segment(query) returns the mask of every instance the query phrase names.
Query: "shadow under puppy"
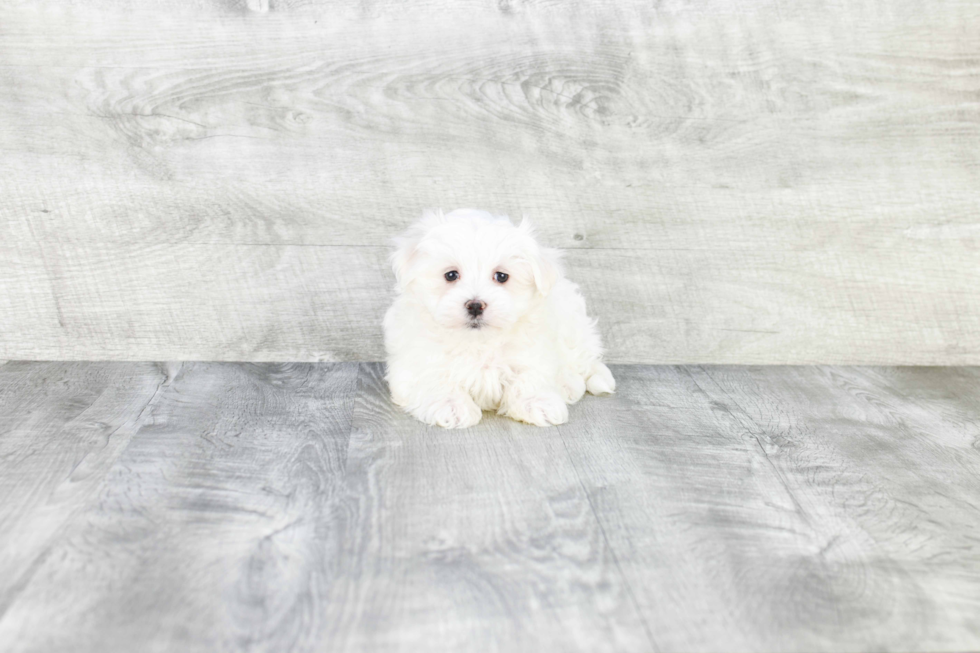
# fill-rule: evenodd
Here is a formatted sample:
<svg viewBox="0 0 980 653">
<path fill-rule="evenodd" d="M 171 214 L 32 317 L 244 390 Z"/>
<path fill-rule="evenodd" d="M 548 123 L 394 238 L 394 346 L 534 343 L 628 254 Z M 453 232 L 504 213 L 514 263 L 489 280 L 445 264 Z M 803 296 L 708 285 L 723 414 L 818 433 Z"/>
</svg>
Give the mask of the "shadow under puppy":
<svg viewBox="0 0 980 653">
<path fill-rule="evenodd" d="M 397 282 L 397 295 L 384 320 L 388 383 L 395 403 L 423 422 L 449 428 L 473 426 L 481 420 L 482 410 L 496 410 L 499 414 L 539 426 L 566 423 L 568 416 L 567 404 L 577 402 L 587 390 L 593 394 L 613 393 L 616 381 L 601 360 L 602 348 L 595 320 L 587 316 L 585 302 L 576 285 L 563 276 L 557 251 L 539 246 L 526 219 L 515 227 L 508 218 L 473 209 L 461 209 L 449 213 L 429 212 L 396 241 L 396 251 L 390 258 Z"/>
</svg>

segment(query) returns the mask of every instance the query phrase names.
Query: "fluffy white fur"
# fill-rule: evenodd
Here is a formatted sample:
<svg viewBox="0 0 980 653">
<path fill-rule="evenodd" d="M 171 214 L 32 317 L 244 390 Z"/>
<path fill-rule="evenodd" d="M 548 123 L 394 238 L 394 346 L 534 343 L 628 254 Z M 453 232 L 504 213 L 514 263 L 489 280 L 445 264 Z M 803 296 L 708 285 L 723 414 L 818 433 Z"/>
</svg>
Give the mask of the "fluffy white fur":
<svg viewBox="0 0 980 653">
<path fill-rule="evenodd" d="M 602 349 L 595 321 L 587 316 L 585 302 L 576 285 L 563 276 L 557 251 L 539 246 L 526 219 L 516 228 L 508 218 L 473 209 L 461 209 L 449 213 L 429 212 L 396 241 L 397 249 L 390 260 L 397 280 L 397 297 L 383 320 L 388 358 L 387 378 L 394 402 L 423 422 L 450 428 L 476 425 L 486 409 L 538 426 L 565 423 L 568 418 L 567 404 L 577 402 L 587 390 L 595 395 L 614 392 L 615 378 L 601 361 Z M 476 300 L 486 306 L 481 314 L 473 317 L 467 305 Z M 445 275 L 455 270 L 458 278 L 449 282 Z M 510 275 L 502 284 L 498 273 Z"/>
</svg>

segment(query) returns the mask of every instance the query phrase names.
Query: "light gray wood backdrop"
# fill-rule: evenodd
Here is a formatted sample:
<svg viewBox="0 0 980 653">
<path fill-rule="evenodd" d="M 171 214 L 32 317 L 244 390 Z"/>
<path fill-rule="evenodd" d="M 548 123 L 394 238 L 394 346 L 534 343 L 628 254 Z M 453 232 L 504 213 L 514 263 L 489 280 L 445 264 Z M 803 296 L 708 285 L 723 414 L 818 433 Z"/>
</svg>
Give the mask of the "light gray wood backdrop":
<svg viewBox="0 0 980 653">
<path fill-rule="evenodd" d="M 335 360 L 382 358 L 379 322 L 391 294 L 385 242 L 426 207 L 476 206 L 534 219 L 545 241 L 565 249 L 571 276 L 583 286 L 615 362 L 980 364 L 980 3 L 972 0 L 918 4 L 898 0 L 658 2 L 239 0 L 0 0 L 0 358 Z"/>
</svg>

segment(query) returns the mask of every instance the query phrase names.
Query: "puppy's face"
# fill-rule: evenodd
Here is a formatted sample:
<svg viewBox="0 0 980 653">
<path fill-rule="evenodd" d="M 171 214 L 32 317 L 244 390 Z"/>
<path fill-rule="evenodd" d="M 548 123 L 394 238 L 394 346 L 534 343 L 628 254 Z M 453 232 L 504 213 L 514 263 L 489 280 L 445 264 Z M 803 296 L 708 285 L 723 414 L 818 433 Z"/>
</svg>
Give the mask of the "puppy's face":
<svg viewBox="0 0 980 653">
<path fill-rule="evenodd" d="M 398 248 L 391 259 L 401 292 L 412 295 L 424 305 L 438 324 L 448 328 L 473 330 L 506 328 L 518 321 L 538 299 L 549 292 L 559 275 L 556 253 L 538 246 L 526 221 L 516 228 L 506 217 L 495 217 L 486 212 L 464 209 L 447 214 L 429 213 L 397 241 Z"/>
</svg>

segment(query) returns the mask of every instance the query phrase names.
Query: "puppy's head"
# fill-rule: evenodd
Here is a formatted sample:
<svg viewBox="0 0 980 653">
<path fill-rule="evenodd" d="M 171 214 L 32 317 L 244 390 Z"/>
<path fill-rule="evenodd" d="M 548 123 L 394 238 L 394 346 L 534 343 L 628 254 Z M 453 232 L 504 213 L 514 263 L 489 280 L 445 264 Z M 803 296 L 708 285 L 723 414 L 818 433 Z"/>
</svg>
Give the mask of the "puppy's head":
<svg viewBox="0 0 980 653">
<path fill-rule="evenodd" d="M 391 259 L 399 292 L 414 296 L 426 307 L 436 321 L 443 327 L 474 330 L 506 328 L 518 321 L 538 300 L 549 293 L 560 275 L 557 251 L 540 247 L 534 239 L 532 228 L 526 220 L 515 227 L 508 218 L 473 209 L 461 209 L 448 213 L 426 211 L 422 219 L 396 240 L 396 250 Z"/>
</svg>

